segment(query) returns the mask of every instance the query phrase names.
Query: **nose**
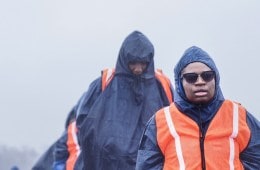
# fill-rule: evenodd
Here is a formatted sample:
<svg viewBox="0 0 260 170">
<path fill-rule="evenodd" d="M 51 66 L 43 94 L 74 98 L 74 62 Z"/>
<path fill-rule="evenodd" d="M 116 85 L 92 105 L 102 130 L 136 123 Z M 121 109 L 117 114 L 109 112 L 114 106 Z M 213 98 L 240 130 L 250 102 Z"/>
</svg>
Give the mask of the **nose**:
<svg viewBox="0 0 260 170">
<path fill-rule="evenodd" d="M 134 74 L 138 75 L 142 74 L 142 73 L 144 69 L 142 64 L 140 63 L 136 63 L 134 69 L 133 70 Z"/>
<path fill-rule="evenodd" d="M 197 81 L 194 83 L 199 84 L 207 82 L 200 76 L 202 75 L 198 75 Z"/>
</svg>

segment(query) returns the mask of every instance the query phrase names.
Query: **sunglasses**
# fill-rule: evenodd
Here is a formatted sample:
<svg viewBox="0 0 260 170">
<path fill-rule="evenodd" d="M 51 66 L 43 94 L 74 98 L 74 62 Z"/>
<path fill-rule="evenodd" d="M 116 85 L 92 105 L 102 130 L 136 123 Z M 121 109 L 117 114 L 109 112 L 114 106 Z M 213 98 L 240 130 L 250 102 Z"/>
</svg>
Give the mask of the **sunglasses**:
<svg viewBox="0 0 260 170">
<path fill-rule="evenodd" d="M 209 82 L 214 79 L 215 75 L 215 72 L 213 71 L 205 71 L 200 74 L 194 73 L 186 73 L 182 75 L 182 79 L 184 78 L 186 81 L 187 82 L 191 84 L 194 84 L 197 80 L 199 76 L 206 82 Z"/>
</svg>

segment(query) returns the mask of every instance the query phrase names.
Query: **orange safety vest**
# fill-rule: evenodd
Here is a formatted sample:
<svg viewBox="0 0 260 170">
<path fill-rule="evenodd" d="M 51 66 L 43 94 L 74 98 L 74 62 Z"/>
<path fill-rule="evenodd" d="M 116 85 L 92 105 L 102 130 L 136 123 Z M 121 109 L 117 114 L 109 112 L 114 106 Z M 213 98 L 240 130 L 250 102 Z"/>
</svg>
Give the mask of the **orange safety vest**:
<svg viewBox="0 0 260 170">
<path fill-rule="evenodd" d="M 169 101 L 169 103 L 171 103 L 173 102 L 173 98 L 171 90 L 171 84 L 169 78 L 165 75 L 163 73 L 161 69 L 156 69 L 155 72 L 155 76 L 157 80 L 159 80 L 164 90 Z M 115 69 L 113 68 L 108 68 L 110 69 L 105 69 L 103 70 L 102 79 L 102 92 L 109 83 L 112 79 L 114 75 L 115 71 Z"/>
<path fill-rule="evenodd" d="M 246 122 L 246 110 L 240 105 L 226 99 L 211 122 L 205 135 L 204 146 L 205 159 L 206 169 L 211 170 L 217 170 L 221 169 L 230 170 L 244 170 L 243 166 L 239 158 L 239 154 L 243 151 L 249 142 L 250 134 L 250 130 Z M 184 170 L 201 170 L 201 157 L 199 129 L 198 124 L 184 114 L 179 111 L 174 104 L 159 110 L 156 114 L 155 121 L 156 119 L 157 133 L 157 142 L 165 158 L 163 170 L 169 170 L 177 169 Z"/>
<path fill-rule="evenodd" d="M 74 120 L 72 121 L 71 121 L 68 127 L 67 132 L 67 146 L 69 154 L 69 156 L 66 162 L 66 170 L 73 170 L 77 159 L 81 151 L 80 148 L 79 143 L 78 145 L 77 132 L 76 121 Z"/>
<path fill-rule="evenodd" d="M 66 162 L 66 170 L 73 170 L 75 164 L 78 157 L 80 153 L 80 147 L 78 143 L 77 134 L 77 129 L 75 120 L 72 120 L 68 127 L 67 133 L 68 131 L 67 145 L 69 156 Z M 162 70 L 157 69 L 155 72 L 155 77 L 159 80 L 162 85 L 164 89 L 168 99 L 171 104 L 172 100 L 172 97 L 170 80 L 163 74 Z M 110 69 L 104 69 L 102 72 L 102 91 L 104 91 L 104 90 L 110 82 L 114 76 L 115 70 L 114 68 Z"/>
</svg>

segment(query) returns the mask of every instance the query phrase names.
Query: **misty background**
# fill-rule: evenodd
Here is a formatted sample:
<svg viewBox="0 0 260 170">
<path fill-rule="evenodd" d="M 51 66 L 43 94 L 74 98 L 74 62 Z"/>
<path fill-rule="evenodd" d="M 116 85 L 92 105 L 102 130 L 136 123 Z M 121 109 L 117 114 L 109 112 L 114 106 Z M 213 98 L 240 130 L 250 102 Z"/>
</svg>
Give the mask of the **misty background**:
<svg viewBox="0 0 260 170">
<path fill-rule="evenodd" d="M 149 38 L 155 47 L 155 67 L 163 69 L 164 73 L 173 81 L 173 69 L 175 64 L 186 49 L 193 45 L 200 47 L 209 53 L 216 63 L 219 69 L 221 78 L 220 82 L 224 96 L 239 102 L 243 105 L 254 115 L 259 119 L 260 115 L 259 95 L 260 79 L 259 73 L 260 25 L 260 0 L 221 0 L 215 1 L 195 0 L 133 0 L 129 1 L 111 0 L 107 1 L 103 0 L 90 1 L 86 0 L 46 0 L 42 1 L 28 0 L 9 0 L 0 2 L 0 113 L 1 117 L 0 130 L 0 169 L 5 170 L 16 164 L 20 169 L 28 170 L 39 157 L 62 133 L 67 115 L 70 110 L 78 100 L 91 82 L 100 75 L 102 68 L 114 67 L 121 44 L 126 36 L 135 30 L 139 30 Z"/>
</svg>

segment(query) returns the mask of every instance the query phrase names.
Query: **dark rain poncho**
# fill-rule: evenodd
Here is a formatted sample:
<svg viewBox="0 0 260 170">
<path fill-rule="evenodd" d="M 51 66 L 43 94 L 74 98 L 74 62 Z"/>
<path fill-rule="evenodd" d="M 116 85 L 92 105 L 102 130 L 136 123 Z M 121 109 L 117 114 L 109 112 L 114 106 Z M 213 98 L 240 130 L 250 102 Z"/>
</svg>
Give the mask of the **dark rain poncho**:
<svg viewBox="0 0 260 170">
<path fill-rule="evenodd" d="M 79 131 L 79 141 L 81 146 L 84 169 L 91 170 L 134 170 L 135 166 L 138 147 L 145 125 L 152 115 L 159 109 L 164 106 L 169 105 L 169 102 L 161 85 L 155 77 L 153 55 L 154 57 L 154 49 L 151 43 L 142 33 L 135 31 L 126 38 L 121 47 L 116 65 L 114 77 L 103 92 L 93 101 L 91 96 L 97 96 L 101 89 L 101 79 L 99 78 L 90 85 L 89 91 L 85 94 L 85 98 L 81 101 L 78 113 L 77 123 Z M 143 75 L 137 76 L 132 74 L 128 67 L 128 63 L 134 61 L 144 62 L 148 63 L 147 68 Z"/>
</svg>

